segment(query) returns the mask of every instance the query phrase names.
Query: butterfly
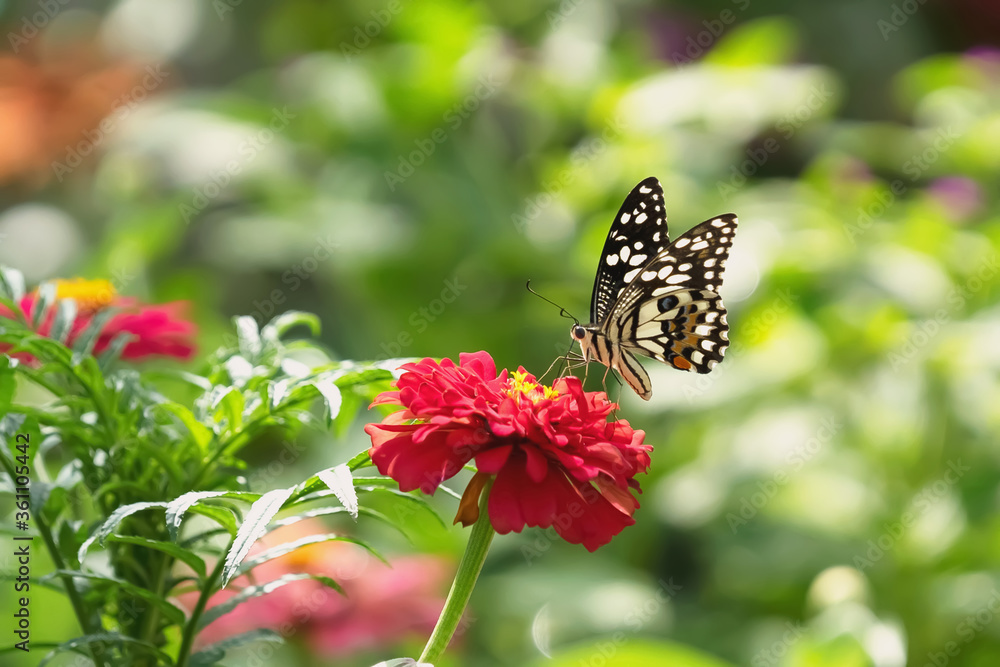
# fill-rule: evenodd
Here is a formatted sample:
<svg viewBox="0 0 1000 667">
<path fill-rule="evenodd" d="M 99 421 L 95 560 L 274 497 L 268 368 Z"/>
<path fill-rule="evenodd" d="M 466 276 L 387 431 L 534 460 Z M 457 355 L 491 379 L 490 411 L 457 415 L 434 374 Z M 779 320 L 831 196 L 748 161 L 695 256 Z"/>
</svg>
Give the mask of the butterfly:
<svg viewBox="0 0 1000 667">
<path fill-rule="evenodd" d="M 592 294 L 590 325 L 576 323 L 571 329 L 571 337 L 580 343 L 584 362 L 596 361 L 618 372 L 641 398 L 648 401 L 652 394 L 650 379 L 635 355 L 647 356 L 681 370 L 707 374 L 721 361 L 729 343 L 725 308 L 718 292 L 738 222 L 736 214 L 724 214 L 700 223 L 670 244 L 662 188 L 655 176 L 639 183 L 628 195 L 613 222 L 602 252 Z"/>
</svg>

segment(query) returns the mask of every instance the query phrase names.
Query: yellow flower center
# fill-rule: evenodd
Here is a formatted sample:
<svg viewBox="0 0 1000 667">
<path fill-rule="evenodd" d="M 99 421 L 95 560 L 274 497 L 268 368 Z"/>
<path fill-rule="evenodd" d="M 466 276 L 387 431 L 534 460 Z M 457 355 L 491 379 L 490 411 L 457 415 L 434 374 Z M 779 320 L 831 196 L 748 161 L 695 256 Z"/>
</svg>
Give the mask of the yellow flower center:
<svg viewBox="0 0 1000 667">
<path fill-rule="evenodd" d="M 513 397 L 517 392 L 530 400 L 534 403 L 542 399 L 554 399 L 559 396 L 559 392 L 555 390 L 551 387 L 527 380 L 529 374 L 514 370 L 509 381 L 508 395 Z"/>
<path fill-rule="evenodd" d="M 79 312 L 85 314 L 96 312 L 110 305 L 113 301 L 116 295 L 113 285 L 108 280 L 87 280 L 80 278 L 64 280 L 56 280 L 56 299 L 72 298 L 76 302 Z"/>
</svg>

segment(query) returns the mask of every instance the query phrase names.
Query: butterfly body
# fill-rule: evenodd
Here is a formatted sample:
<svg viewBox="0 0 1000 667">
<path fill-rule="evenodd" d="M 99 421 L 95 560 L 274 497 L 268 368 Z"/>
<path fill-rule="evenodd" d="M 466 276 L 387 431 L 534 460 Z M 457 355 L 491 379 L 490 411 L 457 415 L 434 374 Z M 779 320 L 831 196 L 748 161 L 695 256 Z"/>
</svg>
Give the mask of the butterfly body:
<svg viewBox="0 0 1000 667">
<path fill-rule="evenodd" d="M 717 216 L 696 226 L 670 243 L 668 234 L 662 189 L 657 179 L 650 177 L 638 184 L 627 197 L 613 223 L 602 252 L 593 290 L 590 325 L 573 325 L 570 336 L 580 343 L 584 361 L 596 361 L 618 372 L 640 397 L 647 400 L 651 397 L 651 382 L 635 355 L 651 357 L 680 370 L 707 373 L 721 360 L 728 345 L 728 328 L 725 309 L 718 290 L 738 221 L 733 213 Z"/>
</svg>

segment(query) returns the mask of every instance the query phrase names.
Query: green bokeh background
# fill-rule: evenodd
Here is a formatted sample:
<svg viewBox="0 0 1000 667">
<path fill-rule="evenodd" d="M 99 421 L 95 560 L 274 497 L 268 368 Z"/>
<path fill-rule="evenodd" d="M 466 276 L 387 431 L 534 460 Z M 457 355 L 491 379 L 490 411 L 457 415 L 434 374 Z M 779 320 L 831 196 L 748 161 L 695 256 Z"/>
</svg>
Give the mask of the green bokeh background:
<svg viewBox="0 0 1000 667">
<path fill-rule="evenodd" d="M 732 346 L 723 364 L 710 376 L 692 376 L 648 363 L 655 390 L 649 404 L 623 390 L 621 412 L 655 446 L 635 525 L 593 555 L 537 530 L 497 538 L 473 600 L 469 626 L 444 665 L 685 665 L 906 666 L 1000 664 L 1000 623 L 989 604 L 999 594 L 1000 268 L 1000 50 L 1000 9 L 988 2 L 792 2 L 777 0 L 690 2 L 384 2 L 126 0 L 67 6 L 14 58 L 42 58 L 68 36 L 91 38 L 107 51 L 161 62 L 170 75 L 63 180 L 9 181 L 0 215 L 0 260 L 39 280 L 77 275 L 112 278 L 121 292 L 151 301 L 190 300 L 205 355 L 225 340 L 232 316 L 300 309 L 320 314 L 325 344 L 341 359 L 444 356 L 485 349 L 504 367 L 542 372 L 569 343 L 567 320 L 523 288 L 526 281 L 583 319 L 607 225 L 630 188 L 647 175 L 661 179 L 674 235 L 715 214 L 734 211 L 741 219 L 722 293 L 729 310 Z M 291 484 L 366 447 L 359 423 L 343 438 L 313 436 L 307 455 L 273 484 Z M 419 652 L 420 637 L 377 654 L 325 660 L 292 645 L 266 664 L 360 665 Z M 458 559 L 467 533 L 427 523 L 417 525 L 418 548 Z M 38 641 L 73 637 L 72 617 L 53 612 L 35 632 Z M 14 31 L 37 5 L 6 3 L 4 24 Z M 263 445 L 247 455 L 264 468 L 274 455 Z M 40 592 L 34 605 L 59 611 L 59 603 Z M 390 552 L 409 548 L 378 532 Z M 437 499 L 447 518 L 456 501 Z"/>
</svg>

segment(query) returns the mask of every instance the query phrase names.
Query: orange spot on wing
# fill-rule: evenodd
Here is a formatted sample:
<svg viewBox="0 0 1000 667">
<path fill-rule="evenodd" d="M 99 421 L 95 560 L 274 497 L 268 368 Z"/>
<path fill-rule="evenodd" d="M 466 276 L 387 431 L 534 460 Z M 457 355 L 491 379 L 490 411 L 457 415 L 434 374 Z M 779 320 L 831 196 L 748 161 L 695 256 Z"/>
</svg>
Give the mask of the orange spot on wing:
<svg viewBox="0 0 1000 667">
<path fill-rule="evenodd" d="M 677 368 L 683 370 L 687 370 L 691 369 L 692 365 L 688 360 L 681 356 L 677 356 L 670 362 Z"/>
</svg>

